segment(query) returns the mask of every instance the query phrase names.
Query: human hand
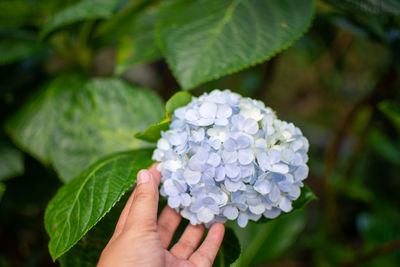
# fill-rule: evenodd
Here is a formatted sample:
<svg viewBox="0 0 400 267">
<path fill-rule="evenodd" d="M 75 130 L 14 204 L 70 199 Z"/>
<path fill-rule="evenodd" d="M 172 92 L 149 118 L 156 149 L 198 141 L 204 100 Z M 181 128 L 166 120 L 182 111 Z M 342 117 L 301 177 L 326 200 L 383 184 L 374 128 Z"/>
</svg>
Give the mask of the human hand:
<svg viewBox="0 0 400 267">
<path fill-rule="evenodd" d="M 189 224 L 177 243 L 168 251 L 168 247 L 175 231 L 181 220 L 181 216 L 174 210 L 170 207 L 166 206 L 157 220 L 158 199 L 159 197 L 158 191 L 161 175 L 155 164 L 148 170 L 141 170 L 138 174 L 137 185 L 121 214 L 113 235 L 101 255 L 98 263 L 98 267 L 132 266 L 139 267 L 149 266 L 153 267 L 176 266 L 176 267 L 185 266 L 207 267 L 212 265 L 223 239 L 224 231 L 224 225 L 220 223 L 215 223 L 210 229 L 203 243 L 198 247 L 206 230 L 203 225 L 193 225 Z"/>
</svg>

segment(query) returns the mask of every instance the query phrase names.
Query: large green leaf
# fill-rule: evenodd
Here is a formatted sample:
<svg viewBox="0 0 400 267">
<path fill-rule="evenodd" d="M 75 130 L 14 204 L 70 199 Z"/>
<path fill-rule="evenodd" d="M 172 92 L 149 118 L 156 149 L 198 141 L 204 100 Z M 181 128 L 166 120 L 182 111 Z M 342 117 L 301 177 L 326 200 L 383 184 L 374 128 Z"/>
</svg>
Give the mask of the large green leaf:
<svg viewBox="0 0 400 267">
<path fill-rule="evenodd" d="M 75 177 L 91 163 L 95 162 L 99 157 L 113 152 L 142 147 L 148 145 L 132 138 L 132 134 L 137 130 L 145 129 L 148 125 L 157 121 L 162 117 L 162 102 L 153 92 L 142 89 L 134 89 L 127 84 L 117 79 L 94 79 L 85 84 L 84 90 L 78 90 L 73 96 L 65 109 L 65 113 L 55 123 L 51 143 L 51 155 L 54 166 L 64 180 L 68 180 Z"/>
<path fill-rule="evenodd" d="M 238 266 L 256 266 L 267 261 L 274 259 L 282 254 L 296 239 L 300 232 L 304 229 L 305 221 L 304 211 L 298 210 L 285 216 L 279 217 L 277 219 L 271 220 L 267 223 L 261 224 L 250 222 L 245 228 L 241 228 L 236 225 L 233 226 L 241 244 L 243 249 L 242 254 L 237 263 Z"/>
<path fill-rule="evenodd" d="M 83 87 L 83 83 L 80 77 L 76 76 L 60 76 L 45 85 L 35 94 L 29 100 L 6 124 L 6 129 L 13 140 L 21 149 L 27 152 L 45 164 L 50 164 L 50 142 L 53 125 L 59 110 L 59 103 L 66 98 L 65 96 L 70 94 L 69 88 L 74 87 Z"/>
<path fill-rule="evenodd" d="M 36 95 L 13 117 L 8 121 L 7 130 L 18 145 L 44 163 L 53 164 L 61 179 L 66 182 L 72 179 L 101 157 L 114 152 L 143 147 L 149 145 L 141 141 L 132 139 L 132 134 L 145 129 L 150 124 L 159 121 L 163 115 L 162 101 L 151 91 L 132 87 L 128 84 L 118 79 L 100 78 L 90 80 L 77 76 L 62 76 L 52 81 Z"/>
<path fill-rule="evenodd" d="M 223 241 L 216 258 L 213 266 L 224 267 L 228 267 L 238 259 L 240 255 L 241 251 L 241 247 L 238 238 L 237 238 L 235 233 L 232 229 L 227 227 L 225 231 L 225 233 Z"/>
<path fill-rule="evenodd" d="M 23 40 L 2 40 L 0 43 L 0 65 L 11 63 L 25 58 L 37 53 L 43 49 L 43 45 L 35 41 Z"/>
<path fill-rule="evenodd" d="M 243 69 L 252 66 L 268 59 L 289 46 L 305 32 L 310 25 L 313 13 L 313 0 L 307 0 L 222 0 L 174 0 L 168 2 L 162 10 L 161 15 L 161 20 L 158 27 L 158 37 L 164 54 L 170 67 L 183 89 L 190 89 L 200 84 Z"/>
<path fill-rule="evenodd" d="M 161 58 L 162 56 L 161 52 L 155 40 L 155 34 L 156 12 L 154 9 L 149 9 L 135 16 L 133 21 L 129 21 L 129 29 L 121 35 L 118 43 L 117 52 L 116 73 L 120 74 L 132 67 L 139 64 L 157 60 Z"/>
<path fill-rule="evenodd" d="M 73 5 L 60 11 L 52 16 L 45 24 L 42 29 L 41 34 L 41 38 L 44 38 L 45 36 L 59 28 L 78 22 L 86 20 L 101 19 L 105 19 L 111 17 L 116 6 L 119 0 L 84 0 Z"/>
<path fill-rule="evenodd" d="M 23 174 L 24 170 L 24 158 L 22 153 L 21 152 L 10 145 L 1 142 L 0 145 L 0 181 L 3 181 L 9 178 Z"/>
<path fill-rule="evenodd" d="M 159 122 L 150 126 L 144 131 L 138 133 L 134 135 L 135 138 L 155 143 L 161 136 L 161 131 L 166 131 L 169 127 L 171 120 L 171 115 L 173 114 L 174 110 L 182 106 L 186 105 L 191 101 L 192 97 L 191 93 L 181 91 L 174 94 L 167 102 L 165 108 L 166 118 Z"/>
<path fill-rule="evenodd" d="M 81 240 L 66 253 L 58 259 L 62 267 L 91 267 L 96 266 L 102 251 L 105 247 L 113 233 L 119 217 L 129 197 L 126 193 L 107 214 L 102 218 L 100 222 L 93 227 Z"/>
<path fill-rule="evenodd" d="M 135 183 L 137 172 L 141 169 L 150 167 L 152 163 L 151 159 L 152 149 L 143 149 L 114 154 L 103 159 L 95 163 L 86 171 L 78 177 L 62 187 L 48 204 L 45 214 L 45 227 L 50 237 L 49 250 L 54 261 L 67 251 L 93 227 L 117 202 L 126 191 Z"/>
</svg>

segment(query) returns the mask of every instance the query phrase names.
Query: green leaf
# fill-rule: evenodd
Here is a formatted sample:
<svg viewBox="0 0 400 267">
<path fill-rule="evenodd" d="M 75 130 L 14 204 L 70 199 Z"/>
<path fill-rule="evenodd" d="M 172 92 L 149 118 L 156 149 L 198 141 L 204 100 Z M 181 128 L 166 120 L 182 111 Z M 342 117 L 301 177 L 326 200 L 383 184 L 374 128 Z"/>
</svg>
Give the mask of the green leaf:
<svg viewBox="0 0 400 267">
<path fill-rule="evenodd" d="M 152 149 L 143 149 L 126 152 L 117 153 L 107 157 L 95 163 L 86 171 L 78 177 L 62 187 L 48 204 L 45 214 L 45 227 L 50 237 L 49 250 L 54 261 L 67 251 L 93 227 L 119 200 L 130 187 L 135 183 L 137 172 L 141 169 L 150 167 L 152 163 L 151 159 Z"/>
<path fill-rule="evenodd" d="M 265 61 L 284 49 L 288 47 L 306 31 L 310 25 L 313 14 L 313 0 L 299 0 L 295 3 L 291 0 L 204 0 L 200 1 L 186 0 L 174 0 L 165 5 L 161 12 L 161 20 L 158 26 L 158 38 L 164 54 L 170 67 L 183 89 L 188 90 L 200 84 L 243 69 Z"/>
<path fill-rule="evenodd" d="M 82 77 L 76 76 L 64 75 L 56 78 L 46 84 L 35 94 L 29 100 L 18 112 L 7 121 L 6 126 L 6 130 L 17 145 L 23 150 L 27 152 L 40 161 L 45 164 L 50 164 L 50 143 L 53 127 L 59 111 L 59 104 L 71 93 L 70 88 L 83 87 Z"/>
<path fill-rule="evenodd" d="M 24 173 L 24 157 L 22 153 L 21 152 L 10 145 L 2 142 L 0 144 L 0 181 L 3 181 L 10 178 L 20 175 Z"/>
<path fill-rule="evenodd" d="M 192 96 L 191 94 L 187 92 L 180 91 L 176 93 L 166 102 L 166 113 L 168 117 L 171 117 L 175 110 L 176 109 L 180 107 L 184 106 L 188 104 L 192 101 Z"/>
<path fill-rule="evenodd" d="M 51 155 L 54 166 L 63 180 L 67 181 L 75 177 L 92 163 L 96 161 L 102 156 L 114 152 L 143 147 L 149 147 L 149 144 L 131 138 L 133 133 L 145 129 L 149 124 L 159 121 L 162 116 L 162 102 L 156 94 L 148 90 L 134 88 L 118 79 L 101 78 L 88 81 L 83 88 L 72 95 L 64 112 L 55 122 L 51 142 Z"/>
<path fill-rule="evenodd" d="M 162 101 L 151 91 L 133 87 L 117 78 L 99 78 L 89 80 L 79 76 L 66 75 L 57 78 L 49 83 L 37 94 L 14 116 L 8 122 L 6 127 L 13 139 L 19 146 L 42 162 L 53 165 L 63 181 L 68 182 L 101 157 L 114 152 L 150 146 L 138 140 L 132 140 L 132 133 L 143 130 L 150 124 L 159 121 L 163 116 Z"/>
<path fill-rule="evenodd" d="M 183 106 L 187 105 L 192 99 L 192 95 L 187 92 L 180 91 L 176 93 L 167 101 L 165 109 L 166 114 L 166 118 L 159 122 L 148 127 L 145 131 L 137 133 L 134 136 L 135 138 L 147 141 L 148 142 L 156 143 L 161 136 L 161 131 L 165 131 L 168 130 L 171 120 L 171 116 L 176 109 Z"/>
<path fill-rule="evenodd" d="M 6 189 L 6 187 L 4 183 L 0 182 L 0 202 L 2 198 Z"/>
<path fill-rule="evenodd" d="M 165 119 L 161 121 L 148 127 L 145 131 L 137 133 L 134 136 L 135 138 L 149 142 L 156 143 L 159 138 L 160 140 L 161 135 L 161 131 L 165 131 L 169 129 L 170 121 L 169 119 Z"/>
<path fill-rule="evenodd" d="M 130 68 L 136 65 L 157 60 L 161 58 L 162 54 L 155 40 L 156 9 L 149 9 L 135 16 L 133 21 L 129 21 L 130 23 L 129 27 L 120 38 L 118 43 L 116 59 L 116 73 L 121 74 Z"/>
<path fill-rule="evenodd" d="M 45 24 L 42 29 L 40 34 L 41 38 L 43 38 L 52 32 L 62 27 L 78 22 L 88 20 L 101 19 L 105 19 L 111 17 L 116 6 L 119 0 L 84 0 L 73 5 L 60 11 L 51 17 Z"/>
<path fill-rule="evenodd" d="M 105 247 L 113 233 L 119 217 L 129 197 L 129 194 L 125 194 L 110 211 L 110 212 L 105 215 L 103 219 L 96 225 L 74 246 L 66 253 L 58 259 L 62 267 L 89 267 L 96 266 L 102 251 Z"/>
<path fill-rule="evenodd" d="M 40 52 L 43 48 L 42 44 L 35 41 L 25 40 L 2 40 L 0 43 L 0 65 L 12 63 L 20 60 Z"/>
<path fill-rule="evenodd" d="M 228 267 L 238 259 L 240 255 L 241 251 L 241 247 L 238 238 L 237 238 L 235 233 L 232 229 L 227 227 L 225 230 L 225 233 L 223 241 L 216 258 L 213 266 L 226 267 Z"/>
<path fill-rule="evenodd" d="M 304 186 L 301 190 L 301 194 L 298 199 L 293 202 L 293 211 L 300 210 L 298 209 L 303 209 L 310 201 L 318 199 L 317 198 L 315 194 L 314 194 L 308 186 Z"/>
<path fill-rule="evenodd" d="M 388 101 L 384 101 L 384 102 L 379 103 L 378 108 L 390 119 L 394 126 L 398 129 L 398 130 L 400 134 L 400 105 L 397 104 L 393 102 Z"/>
<path fill-rule="evenodd" d="M 233 226 L 241 244 L 243 249 L 242 254 L 237 263 L 238 266 L 256 266 L 276 258 L 289 248 L 290 246 L 296 239 L 299 234 L 304 228 L 306 220 L 305 221 L 304 211 L 299 210 L 291 213 L 286 216 L 282 216 L 272 220 L 264 224 L 259 224 L 251 222 L 244 228 L 239 228 L 236 224 Z"/>
</svg>

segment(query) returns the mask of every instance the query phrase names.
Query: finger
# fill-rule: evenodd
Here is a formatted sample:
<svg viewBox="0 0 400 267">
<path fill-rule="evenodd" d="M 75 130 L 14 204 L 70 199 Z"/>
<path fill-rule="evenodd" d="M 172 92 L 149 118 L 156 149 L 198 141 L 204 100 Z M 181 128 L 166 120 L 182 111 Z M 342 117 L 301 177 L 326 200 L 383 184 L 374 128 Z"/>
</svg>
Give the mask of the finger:
<svg viewBox="0 0 400 267">
<path fill-rule="evenodd" d="M 158 203 L 158 187 L 160 180 L 153 176 L 152 172 L 148 170 L 140 170 L 137 176 L 137 183 L 136 187 L 134 191 L 134 196 L 124 228 L 124 229 L 128 230 L 133 227 L 137 230 L 146 232 L 147 231 L 156 231 L 156 226 Z"/>
<path fill-rule="evenodd" d="M 189 224 L 185 230 L 183 234 L 177 243 L 171 248 L 170 252 L 175 256 L 182 259 L 188 259 L 189 257 L 198 246 L 201 241 L 205 231 L 205 229 L 203 225 L 196 225 L 196 226 Z"/>
<path fill-rule="evenodd" d="M 154 179 L 159 183 L 160 183 L 161 178 L 161 174 L 159 170 L 158 172 L 157 165 L 158 167 L 158 163 L 154 163 L 149 169 L 149 170 L 152 174 Z"/>
<path fill-rule="evenodd" d="M 181 216 L 173 209 L 168 206 L 166 206 L 163 210 L 159 217 L 158 222 L 157 230 L 160 236 L 164 248 L 168 247 L 170 243 L 174 233 L 179 224 L 181 220 Z"/>
<path fill-rule="evenodd" d="M 204 241 L 197 251 L 188 259 L 196 266 L 199 267 L 208 267 L 212 266 L 214 260 L 217 254 L 223 239 L 225 229 L 223 224 L 219 223 L 215 223 L 210 229 Z"/>
<path fill-rule="evenodd" d="M 133 192 L 132 192 L 123 210 L 122 211 L 117 223 L 114 233 L 110 240 L 112 240 L 118 237 L 122 231 L 126 222 L 132 202 L 133 202 L 134 194 Z"/>
</svg>

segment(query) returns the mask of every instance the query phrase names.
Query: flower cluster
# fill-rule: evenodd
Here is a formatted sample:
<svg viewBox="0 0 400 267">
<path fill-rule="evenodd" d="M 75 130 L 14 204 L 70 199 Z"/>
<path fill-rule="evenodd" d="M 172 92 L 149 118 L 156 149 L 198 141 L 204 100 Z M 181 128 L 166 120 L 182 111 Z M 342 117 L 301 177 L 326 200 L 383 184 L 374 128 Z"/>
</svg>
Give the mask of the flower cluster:
<svg viewBox="0 0 400 267">
<path fill-rule="evenodd" d="M 178 211 L 194 225 L 204 223 L 208 226 L 215 222 L 224 222 L 228 219 L 236 220 L 240 227 L 245 227 L 249 219 L 255 221 L 262 217 L 275 218 L 282 212 L 289 212 L 292 208 L 292 201 L 300 197 L 300 189 L 303 185 L 302 181 L 308 176 L 307 160 L 308 141 L 294 125 L 278 119 L 272 110 L 259 101 L 243 97 L 228 90 L 215 90 L 198 98 L 194 97 L 188 105 L 175 110 L 169 130 L 163 133 L 152 158 L 161 163 L 157 166 L 162 175 L 161 195 L 168 197 L 168 205 Z"/>
</svg>

